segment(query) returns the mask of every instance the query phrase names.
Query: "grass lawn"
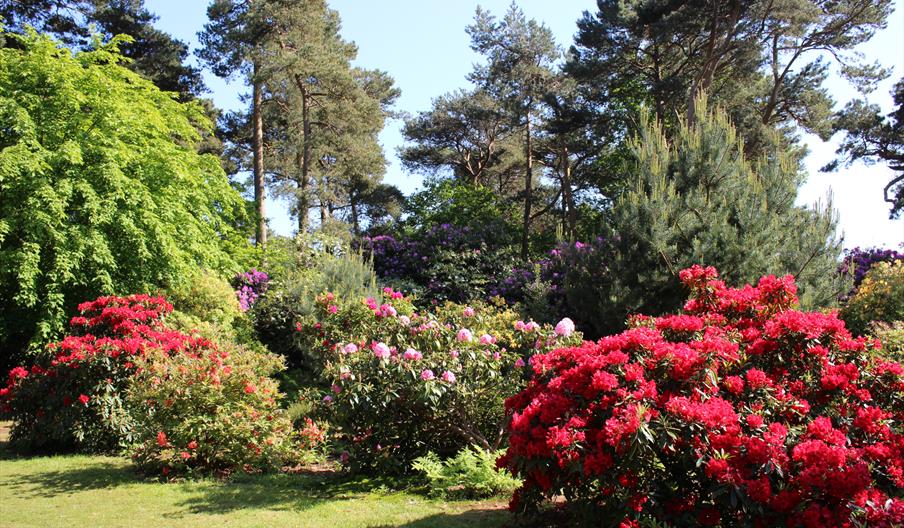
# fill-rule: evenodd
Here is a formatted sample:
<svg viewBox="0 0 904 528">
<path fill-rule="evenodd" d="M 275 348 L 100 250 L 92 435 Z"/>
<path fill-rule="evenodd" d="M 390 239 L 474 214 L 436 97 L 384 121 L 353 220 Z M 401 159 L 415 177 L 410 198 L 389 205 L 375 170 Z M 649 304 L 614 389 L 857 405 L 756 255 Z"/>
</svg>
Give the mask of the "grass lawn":
<svg viewBox="0 0 904 528">
<path fill-rule="evenodd" d="M 126 458 L 93 456 L 68 456 L 17 458 L 8 454 L 0 446 L 0 527 L 132 527 L 151 528 L 171 526 L 186 527 L 367 527 L 465 527 L 474 528 L 503 526 L 509 519 L 502 501 L 466 502 L 431 500 L 413 493 L 389 490 L 367 480 L 351 480 L 329 473 L 285 474 L 247 476 L 228 482 L 211 480 L 165 483 L 145 479 L 136 474 Z"/>
</svg>

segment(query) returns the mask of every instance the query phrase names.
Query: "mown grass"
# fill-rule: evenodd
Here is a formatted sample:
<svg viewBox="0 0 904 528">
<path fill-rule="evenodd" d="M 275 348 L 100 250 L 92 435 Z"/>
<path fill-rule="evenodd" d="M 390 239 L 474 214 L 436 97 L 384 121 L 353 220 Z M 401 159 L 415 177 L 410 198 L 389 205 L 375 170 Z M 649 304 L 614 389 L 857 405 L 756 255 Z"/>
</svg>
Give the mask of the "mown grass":
<svg viewBox="0 0 904 528">
<path fill-rule="evenodd" d="M 242 476 L 227 481 L 207 480 L 166 483 L 140 476 L 125 458 L 93 456 L 15 457 L 0 446 L 0 527 L 186 527 L 397 527 L 461 527 L 478 528 L 503 526 L 510 521 L 501 501 L 466 502 L 433 500 L 411 492 L 392 490 L 377 481 L 349 478 L 331 472 Z"/>
</svg>

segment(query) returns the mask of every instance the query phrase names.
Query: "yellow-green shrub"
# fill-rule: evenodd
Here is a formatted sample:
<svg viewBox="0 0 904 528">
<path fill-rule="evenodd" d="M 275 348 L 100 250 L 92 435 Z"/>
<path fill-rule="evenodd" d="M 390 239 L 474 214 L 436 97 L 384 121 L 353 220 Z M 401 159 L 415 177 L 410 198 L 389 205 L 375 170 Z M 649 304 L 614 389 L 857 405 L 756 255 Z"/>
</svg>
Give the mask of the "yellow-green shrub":
<svg viewBox="0 0 904 528">
<path fill-rule="evenodd" d="M 904 320 L 904 261 L 876 263 L 865 276 L 860 286 L 841 311 L 841 317 L 845 322 L 849 330 L 856 335 L 867 333 L 870 323 L 875 321 L 888 323 Z"/>
</svg>

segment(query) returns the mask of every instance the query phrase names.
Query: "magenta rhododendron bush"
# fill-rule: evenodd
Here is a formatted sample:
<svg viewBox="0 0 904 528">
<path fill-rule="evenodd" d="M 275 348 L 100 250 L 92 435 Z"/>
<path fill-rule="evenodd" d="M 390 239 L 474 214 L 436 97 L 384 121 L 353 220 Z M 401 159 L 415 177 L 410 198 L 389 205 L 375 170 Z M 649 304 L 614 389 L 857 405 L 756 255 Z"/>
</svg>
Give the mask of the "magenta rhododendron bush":
<svg viewBox="0 0 904 528">
<path fill-rule="evenodd" d="M 240 469 L 253 470 L 276 466 L 292 454 L 297 443 L 285 411 L 279 409 L 276 382 L 268 377 L 284 366 L 280 357 L 222 344 L 167 328 L 164 318 L 174 308 L 161 297 L 134 295 L 126 297 L 102 297 L 79 306 L 80 315 L 70 320 L 71 334 L 60 342 L 49 345 L 29 368 L 17 367 L 10 371 L 8 385 L 0 390 L 3 415 L 13 420 L 11 440 L 21 447 L 44 450 L 76 448 L 85 451 L 114 451 L 131 445 L 137 463 L 167 473 Z"/>
<path fill-rule="evenodd" d="M 656 318 L 634 317 L 628 331 L 574 348 L 563 348 L 531 358 L 533 377 L 526 389 L 505 402 L 510 418 L 510 447 L 498 463 L 525 481 L 510 503 L 514 510 L 528 511 L 561 494 L 576 511 L 586 507 L 601 526 L 644 526 L 664 522 L 672 526 L 900 526 L 904 521 L 904 435 L 904 367 L 877 357 L 875 342 L 852 337 L 836 315 L 795 311 L 796 287 L 792 278 L 763 277 L 757 287 L 729 288 L 717 278 L 716 269 L 695 266 L 679 274 L 692 293 L 681 315 Z"/>
<path fill-rule="evenodd" d="M 29 367 L 19 366 L 10 371 L 6 387 L 0 389 L 0 404 L 3 416 L 13 420 L 11 440 L 22 447 L 36 449 L 76 448 L 89 451 L 112 450 L 132 440 L 133 421 L 125 403 L 123 391 L 136 369 L 135 360 L 151 348 L 173 355 L 187 349 L 207 346 L 207 341 L 167 329 L 161 319 L 174 308 L 162 298 L 145 295 L 133 295 L 128 297 L 104 296 L 78 306 L 79 314 L 70 321 L 70 334 L 61 341 L 48 345 Z"/>
</svg>

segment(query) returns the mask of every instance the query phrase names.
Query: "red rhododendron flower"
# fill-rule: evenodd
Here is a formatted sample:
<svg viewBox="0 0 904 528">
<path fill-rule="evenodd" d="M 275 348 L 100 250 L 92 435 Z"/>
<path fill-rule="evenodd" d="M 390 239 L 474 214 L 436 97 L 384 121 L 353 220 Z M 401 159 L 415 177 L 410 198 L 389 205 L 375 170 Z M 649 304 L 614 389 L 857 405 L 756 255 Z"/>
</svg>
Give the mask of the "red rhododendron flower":
<svg viewBox="0 0 904 528">
<path fill-rule="evenodd" d="M 510 447 L 497 463 L 525 481 L 510 503 L 513 510 L 533 509 L 543 500 L 565 495 L 567 501 L 600 510 L 601 517 L 664 521 L 678 525 L 692 519 L 704 526 L 736 526 L 741 519 L 753 526 L 895 526 L 904 516 L 900 492 L 904 479 L 904 367 L 876 356 L 876 342 L 852 337 L 835 314 L 795 311 L 796 287 L 791 277 L 763 277 L 757 285 L 733 289 L 718 280 L 714 269 L 695 266 L 679 274 L 692 293 L 683 314 L 658 318 L 632 317 L 626 332 L 577 347 L 556 350 L 531 357 L 532 378 L 525 390 L 505 401 L 509 417 Z"/>
</svg>

